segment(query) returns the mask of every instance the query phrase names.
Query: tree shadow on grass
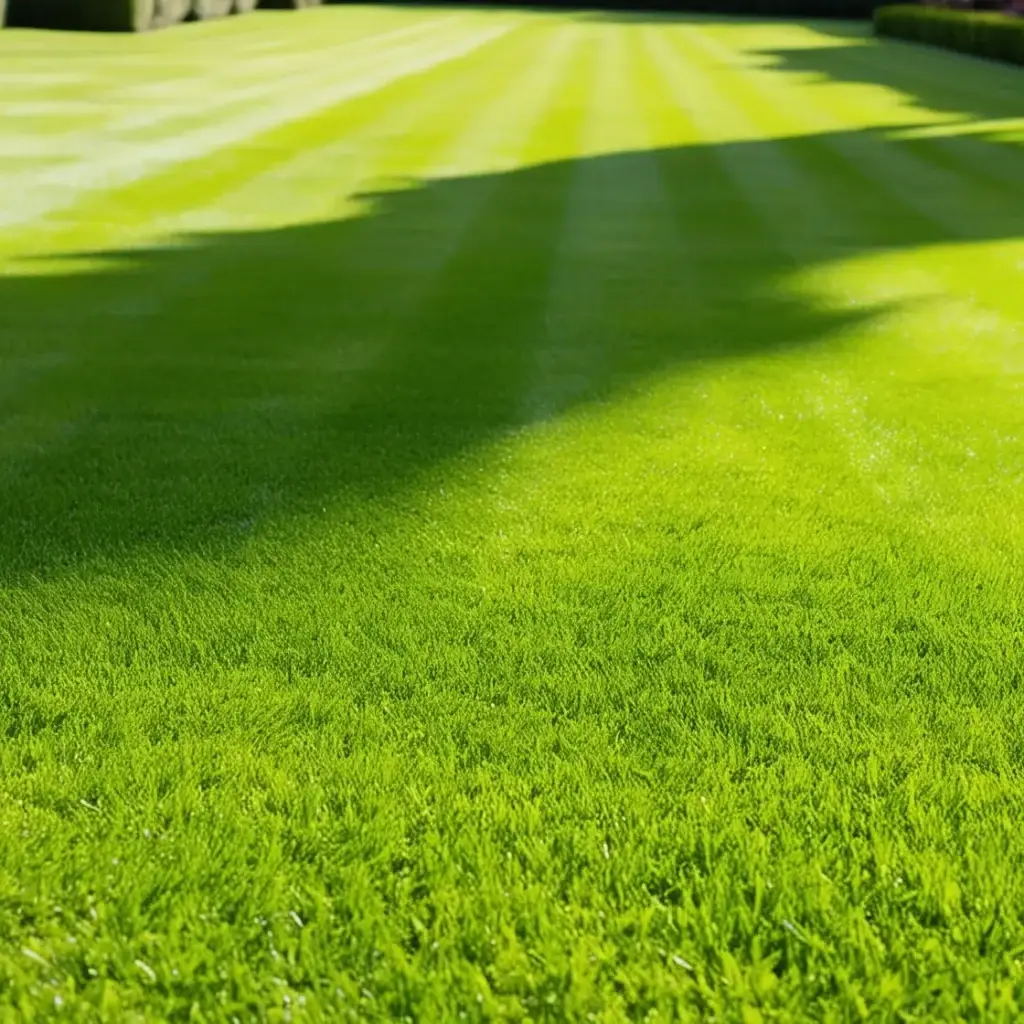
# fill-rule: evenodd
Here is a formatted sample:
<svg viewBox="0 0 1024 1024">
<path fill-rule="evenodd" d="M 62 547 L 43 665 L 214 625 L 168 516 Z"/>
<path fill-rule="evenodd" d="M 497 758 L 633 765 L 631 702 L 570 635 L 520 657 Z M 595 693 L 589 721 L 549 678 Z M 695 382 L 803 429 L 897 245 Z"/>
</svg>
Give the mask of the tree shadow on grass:
<svg viewBox="0 0 1024 1024">
<path fill-rule="evenodd" d="M 5 428 L 0 456 L 0 580 L 21 584 L 85 566 L 114 566 L 142 551 L 217 553 L 237 545 L 255 524 L 312 513 L 325 503 L 388 499 L 452 459 L 510 431 L 629 391 L 661 373 L 818 344 L 879 314 L 879 307 L 825 308 L 809 301 L 786 285 L 794 271 L 869 251 L 1024 235 L 1024 205 L 978 200 L 968 178 L 950 179 L 943 200 L 959 209 L 964 230 L 957 239 L 931 219 L 883 211 L 868 224 L 855 211 L 881 201 L 856 175 L 825 180 L 837 214 L 826 218 L 796 181 L 785 195 L 786 214 L 772 218 L 772 194 L 763 172 L 778 159 L 827 173 L 819 158 L 850 135 L 620 153 L 459 179 L 435 180 L 365 197 L 363 214 L 346 220 L 184 239 L 179 246 L 103 254 L 0 279 L 0 394 Z"/>
<path fill-rule="evenodd" d="M 914 105 L 933 112 L 959 115 L 983 121 L 1024 117 L 1024 69 L 961 55 L 943 49 L 876 37 L 865 32 L 830 32 L 827 25 L 814 24 L 818 34 L 834 34 L 839 42 L 833 45 L 752 51 L 751 55 L 769 62 L 774 69 L 817 77 L 820 81 L 881 86 L 906 96 Z"/>
<path fill-rule="evenodd" d="M 755 16 L 723 16 L 723 13 L 687 13 L 653 9 L 644 11 L 615 10 L 612 4 L 608 9 L 595 10 L 586 16 L 594 20 L 623 23 L 717 26 L 735 28 L 776 26 L 806 30 L 811 38 L 830 41 L 823 45 L 747 50 L 746 55 L 761 66 L 817 78 L 822 82 L 881 86 L 903 95 L 916 106 L 932 112 L 952 114 L 982 120 L 1024 117 L 1024 68 L 960 54 L 945 49 L 875 36 L 870 20 L 787 17 L 774 22 Z M 1004 78 L 1001 89 L 996 76 Z"/>
</svg>

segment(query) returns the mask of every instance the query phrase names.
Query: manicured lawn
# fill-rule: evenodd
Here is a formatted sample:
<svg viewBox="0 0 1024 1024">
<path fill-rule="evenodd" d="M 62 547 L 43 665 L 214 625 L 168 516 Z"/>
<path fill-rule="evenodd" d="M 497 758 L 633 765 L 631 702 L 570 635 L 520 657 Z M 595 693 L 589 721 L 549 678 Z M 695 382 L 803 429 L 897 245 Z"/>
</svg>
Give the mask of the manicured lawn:
<svg viewBox="0 0 1024 1024">
<path fill-rule="evenodd" d="M 873 40 L 858 26 L 350 7 L 260 15 L 137 38 L 0 32 L 0 1020 L 803 1020 L 1019 1020 L 1024 1007 L 1024 71 Z"/>
</svg>

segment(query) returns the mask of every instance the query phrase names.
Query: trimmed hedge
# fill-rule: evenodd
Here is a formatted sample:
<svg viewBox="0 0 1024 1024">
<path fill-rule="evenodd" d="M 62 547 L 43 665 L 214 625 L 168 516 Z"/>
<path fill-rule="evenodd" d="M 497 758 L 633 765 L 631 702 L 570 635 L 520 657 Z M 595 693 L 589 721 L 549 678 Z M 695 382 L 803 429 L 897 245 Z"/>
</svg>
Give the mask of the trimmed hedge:
<svg viewBox="0 0 1024 1024">
<path fill-rule="evenodd" d="M 192 0 L 191 9 L 191 16 L 196 20 L 205 20 L 214 18 L 225 17 L 233 12 L 233 0 Z"/>
<path fill-rule="evenodd" d="M 32 27 L 118 31 L 139 31 L 173 25 L 190 17 L 200 19 L 250 11 L 256 7 L 293 9 L 316 6 L 324 0 L 0 0 L 0 25 L 4 3 L 9 3 L 9 23 Z M 865 19 L 871 18 L 880 0 L 588 0 L 533 0 L 539 6 L 584 6 L 622 10 L 653 10 L 752 16 Z M 516 3 L 520 0 L 489 0 L 493 3 Z"/>
<path fill-rule="evenodd" d="M 879 8 L 875 14 L 874 23 L 877 34 L 945 48 L 976 56 L 1024 65 L 1024 18 L 1000 14 L 988 14 L 960 11 L 937 7 L 899 5 Z"/>
<path fill-rule="evenodd" d="M 24 27 L 139 32 L 148 29 L 152 23 L 155 0 L 72 0 L 10 0 L 8 24 Z"/>
<path fill-rule="evenodd" d="M 4 5 L 9 3 L 7 23 L 22 27 L 123 32 L 137 32 L 171 26 L 190 18 L 197 20 L 249 12 L 257 7 L 300 8 L 318 5 L 323 0 L 0 0 L 0 25 L 4 24 L 3 15 Z"/>
<path fill-rule="evenodd" d="M 29 27 L 122 31 L 139 31 L 173 25 L 189 17 L 201 19 L 233 13 L 246 13 L 256 8 L 296 9 L 320 5 L 324 0 L 0 0 L 0 25 L 4 3 L 9 3 L 9 23 Z M 881 0 L 532 0 L 538 6 L 590 6 L 595 8 L 642 11 L 653 10 L 752 16 L 863 19 L 870 18 Z M 483 2 L 520 4 L 521 0 L 483 0 Z M 346 2 L 342 0 L 325 0 L 331 2 Z"/>
<path fill-rule="evenodd" d="M 192 8 L 192 0 L 155 0 L 153 16 L 150 28 L 162 28 L 174 25 L 183 21 L 190 15 Z M 77 0 L 81 3 L 91 3 L 95 0 Z"/>
</svg>

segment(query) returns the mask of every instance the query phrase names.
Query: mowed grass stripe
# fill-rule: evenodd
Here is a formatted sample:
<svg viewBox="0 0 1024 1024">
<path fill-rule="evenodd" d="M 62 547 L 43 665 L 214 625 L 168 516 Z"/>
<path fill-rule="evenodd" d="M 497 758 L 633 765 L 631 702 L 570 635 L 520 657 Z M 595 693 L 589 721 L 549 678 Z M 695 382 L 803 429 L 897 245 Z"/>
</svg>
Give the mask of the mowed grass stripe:
<svg viewBox="0 0 1024 1024">
<path fill-rule="evenodd" d="M 1003 215 L 1010 204 L 1003 173 L 993 179 L 986 168 L 1002 169 L 1007 176 L 1020 160 L 1019 149 L 1010 145 L 979 145 L 977 139 L 937 136 L 916 142 L 885 138 L 869 127 L 891 119 L 876 101 L 854 108 L 847 94 L 834 86 L 795 90 L 779 85 L 777 72 L 755 70 L 757 94 L 772 98 L 775 111 L 799 113 L 810 103 L 828 121 L 818 121 L 824 134 L 796 139 L 799 117 L 784 122 L 782 131 L 791 137 L 787 145 L 794 158 L 813 168 L 817 185 L 828 195 L 831 225 L 843 224 L 842 236 L 853 241 L 850 253 L 888 244 L 897 250 L 908 233 L 923 241 L 941 242 L 949 238 L 948 223 L 937 223 L 934 213 L 908 204 L 906 196 L 920 187 L 928 172 L 917 163 L 934 164 L 957 183 L 957 194 L 937 203 L 944 211 L 961 210 L 960 227 L 973 233 L 985 218 L 976 208 L 990 206 Z M 957 264 L 937 253 L 926 259 L 919 254 L 911 268 L 899 261 L 878 275 L 876 289 L 880 300 L 892 302 L 896 295 L 956 295 L 962 292 Z M 1005 317 L 1015 292 L 1016 258 L 1004 247 L 974 253 L 974 262 L 984 268 L 971 296 L 976 319 L 990 321 L 993 313 L 1000 310 L 1005 327 L 1012 323 Z M 840 128 L 852 118 L 868 127 L 858 135 Z M 953 109 L 970 107 L 964 94 L 950 104 Z M 888 162 L 900 149 L 904 152 L 899 169 Z M 902 192 L 893 191 L 896 179 L 908 183 Z M 874 50 L 878 44 L 856 43 L 858 48 Z M 797 96 L 804 92 L 803 109 Z"/>
<path fill-rule="evenodd" d="M 95 247 L 114 249 L 136 242 L 189 231 L 191 226 L 208 230 L 216 224 L 262 226 L 275 222 L 275 205 L 264 205 L 258 221 L 230 209 L 232 195 L 265 176 L 286 174 L 290 164 L 316 159 L 326 184 L 336 185 L 338 209 L 323 213 L 344 216 L 345 184 L 357 181 L 363 163 L 383 147 L 398 146 L 404 133 L 418 140 L 398 150 L 397 160 L 406 159 L 424 146 L 423 132 L 445 132 L 451 128 L 445 120 L 423 117 L 425 111 L 453 101 L 453 92 L 468 86 L 485 90 L 499 85 L 500 76 L 486 76 L 495 56 L 487 52 L 464 55 L 454 72 L 442 65 L 399 80 L 377 92 L 344 101 L 323 112 L 305 116 L 208 155 L 179 164 L 126 187 L 84 197 L 73 207 L 43 224 L 5 233 L 6 247 L 23 258 L 30 253 L 74 252 L 83 231 Z M 310 203 L 331 203 L 332 189 L 307 189 Z M 328 139 L 344 156 L 339 168 L 339 155 L 320 150 Z M 511 58 L 519 61 L 520 50 L 514 49 Z M 416 167 L 404 167 L 404 174 L 414 172 Z M 407 131 L 416 121 L 414 134 Z"/>
<path fill-rule="evenodd" d="M 724 58 L 727 52 L 702 31 L 679 31 L 669 36 L 682 58 L 678 63 L 694 70 L 715 69 L 714 90 L 706 78 L 695 77 L 694 96 L 714 91 L 716 106 L 706 110 L 695 107 L 691 115 L 699 119 L 706 142 L 720 141 L 724 132 L 734 144 L 721 147 L 723 167 L 736 178 L 739 187 L 758 214 L 781 253 L 798 262 L 819 257 L 816 247 L 821 224 L 833 224 L 844 212 L 829 210 L 816 188 L 815 176 L 804 174 L 798 163 L 790 158 L 785 138 L 784 119 L 775 114 L 775 107 L 757 92 L 756 83 L 745 69 L 737 69 Z M 743 152 L 757 150 L 757 160 L 746 159 Z M 801 104 L 804 97 L 792 97 L 793 103 Z"/>
<path fill-rule="evenodd" d="M 425 374 L 438 382 L 437 394 L 446 394 L 438 375 L 466 375 L 492 381 L 484 395 L 474 394 L 472 387 L 431 410 L 440 423 L 451 420 L 452 441 L 457 444 L 462 431 L 479 423 L 498 429 L 517 425 L 523 388 L 528 388 L 536 334 L 543 329 L 548 284 L 563 232 L 566 204 L 573 188 L 572 167 L 549 159 L 576 145 L 590 99 L 588 71 L 594 64 L 594 42 L 589 33 L 580 32 L 571 50 L 564 75 L 546 80 L 540 97 L 546 102 L 536 110 L 528 131 L 513 148 L 517 166 L 528 169 L 510 177 L 500 174 L 488 183 L 476 215 L 408 331 L 417 343 L 406 355 L 401 375 L 411 382 Z M 454 178 L 458 191 L 476 192 L 480 187 Z M 521 219 L 508 216 L 521 208 Z M 443 179 L 439 186 L 443 193 L 448 188 Z M 504 148 L 511 140 L 499 140 Z"/>
<path fill-rule="evenodd" d="M 528 408 L 533 419 L 543 421 L 582 400 L 605 399 L 610 386 L 644 385 L 645 369 L 654 351 L 666 343 L 665 324 L 677 327 L 676 310 L 646 297 L 657 294 L 669 276 L 684 290 L 690 280 L 689 268 L 681 264 L 665 198 L 658 188 L 655 146 L 641 111 L 641 96 L 661 89 L 640 46 L 640 30 L 631 26 L 617 34 L 602 33 L 597 75 L 581 136 L 581 148 L 597 158 L 576 163 L 559 262 L 552 282 L 550 303 Z"/>
<path fill-rule="evenodd" d="M 662 146 L 658 152 L 662 183 L 674 207 L 680 252 L 687 253 L 694 247 L 686 278 L 698 282 L 685 309 L 689 317 L 706 309 L 712 317 L 730 314 L 737 300 L 737 289 L 756 289 L 781 270 L 792 257 L 793 246 L 785 232 L 809 219 L 806 211 L 797 211 L 795 222 L 778 227 L 761 183 L 762 154 L 785 177 L 792 173 L 774 150 L 783 143 L 749 138 L 732 142 L 733 126 L 739 123 L 744 131 L 752 130 L 739 111 L 709 86 L 706 78 L 664 34 L 651 30 L 646 39 L 652 65 L 659 70 L 667 103 L 647 101 L 659 126 L 681 118 L 689 123 L 693 136 L 684 147 Z M 712 323 L 695 329 L 695 354 L 700 356 L 702 337 L 709 343 L 703 354 L 713 359 L 717 354 L 715 339 L 728 337 Z M 743 338 L 729 338 L 729 345 L 743 352 Z M 726 135 L 716 145 L 717 131 Z M 715 98 L 699 102 L 697 98 L 711 95 Z M 728 225 L 728 230 L 717 230 L 716 225 Z M 799 195 L 794 192 L 790 207 Z M 794 333 L 791 342 L 800 340 Z"/>
<path fill-rule="evenodd" d="M 407 63 L 413 67 L 436 50 L 441 52 L 451 43 L 474 35 L 481 27 L 481 21 L 465 15 L 451 14 L 442 17 L 435 14 L 413 29 L 398 29 L 371 37 L 352 48 L 340 47 L 323 54 L 313 54 L 318 60 L 299 63 L 292 58 L 289 67 L 263 68 L 261 62 L 256 62 L 252 72 L 253 85 L 226 81 L 222 84 L 223 105 L 206 110 L 193 99 L 169 117 L 152 125 L 143 123 L 137 131 L 124 133 L 127 141 L 140 141 L 202 125 L 212 117 L 228 124 L 232 117 L 246 117 L 257 104 L 271 102 L 282 94 L 300 94 L 315 103 L 320 93 L 333 91 L 339 83 L 347 80 L 355 83 L 374 78 L 376 72 L 391 65 L 397 70 Z M 491 25 L 507 29 L 508 25 L 493 19 Z"/>
<path fill-rule="evenodd" d="M 813 255 L 819 260 L 830 258 L 827 246 L 834 246 L 836 257 L 841 257 L 846 243 L 852 252 L 881 245 L 888 234 L 896 247 L 906 218 L 916 219 L 915 233 L 940 233 L 925 214 L 918 214 L 901 199 L 889 199 L 884 173 L 865 179 L 865 169 L 874 169 L 874 161 L 851 158 L 852 147 L 879 131 L 899 114 L 895 96 L 887 103 L 865 103 L 863 92 L 857 94 L 856 104 L 842 85 L 818 82 L 795 84 L 790 73 L 759 66 L 757 50 L 752 54 L 742 51 L 730 60 L 728 40 L 739 33 L 735 29 L 720 41 L 712 39 L 711 58 L 730 67 L 729 79 L 737 82 L 737 100 L 765 137 L 777 139 L 790 162 L 799 165 L 806 185 L 808 177 L 814 184 L 808 200 L 803 189 L 792 192 L 795 202 L 811 202 L 805 219 L 818 234 L 824 250 Z M 786 50 L 786 35 L 774 37 L 775 52 L 801 54 L 801 49 Z M 843 51 L 866 43 L 857 39 L 842 44 Z M 793 31 L 793 46 L 803 37 Z"/>
<path fill-rule="evenodd" d="M 244 111 L 232 121 L 215 125 L 201 124 L 180 137 L 157 139 L 138 146 L 106 144 L 103 157 L 70 167 L 58 166 L 32 176 L 14 174 L 7 183 L 22 192 L 22 202 L 16 209 L 8 208 L 0 224 L 6 228 L 46 215 L 68 203 L 68 195 L 131 181 L 211 151 L 238 143 L 274 126 L 348 99 L 374 91 L 397 79 L 456 58 L 497 39 L 508 30 L 508 25 L 476 26 L 471 32 L 459 33 L 451 40 L 422 48 L 404 47 L 381 65 L 372 61 L 351 79 L 329 67 L 314 74 L 303 74 L 290 96 Z"/>
<path fill-rule="evenodd" d="M 608 350 L 624 340 L 614 301 L 609 305 L 609 289 L 617 287 L 615 277 L 642 275 L 646 262 L 638 252 L 636 260 L 629 260 L 630 242 L 629 216 L 642 218 L 631 230 L 643 232 L 643 214 L 654 197 L 647 189 L 637 160 L 628 161 L 632 172 L 627 180 L 614 172 L 615 159 L 602 155 L 593 160 L 573 162 L 569 171 L 571 177 L 555 258 L 548 284 L 547 308 L 535 334 L 533 361 L 520 395 L 521 414 L 526 422 L 544 422 L 592 391 L 592 380 L 609 375 Z M 631 119 L 632 69 L 626 62 L 627 34 L 593 33 L 588 42 L 597 48 L 585 94 L 583 119 L 573 143 L 581 152 L 598 155 L 611 152 L 609 129 L 617 135 Z M 540 166 L 535 175 L 540 182 L 556 171 Z"/>
<path fill-rule="evenodd" d="M 969 62 L 964 74 L 942 83 L 930 80 L 924 86 L 917 81 L 913 62 L 897 71 L 878 65 L 872 75 L 870 61 L 872 54 L 887 55 L 886 44 L 854 36 L 824 49 L 813 49 L 804 57 L 799 47 L 786 48 L 784 38 L 776 39 L 772 51 L 778 63 L 766 69 L 758 63 L 761 54 L 756 50 L 730 61 L 754 87 L 746 95 L 776 98 L 774 103 L 754 104 L 763 114 L 770 110 L 778 119 L 771 133 L 792 136 L 807 133 L 812 125 L 821 133 L 849 127 L 851 118 L 864 129 L 883 128 L 906 116 L 906 94 L 897 91 L 901 85 L 912 93 L 917 89 L 927 92 L 932 101 L 938 94 L 940 109 L 961 117 L 976 106 L 971 96 L 970 73 L 975 64 Z M 987 181 L 994 167 L 1012 166 L 1016 156 L 1012 147 L 988 147 L 982 153 L 967 140 L 956 139 L 956 124 L 946 124 L 951 137 L 947 139 L 940 120 L 928 133 L 936 141 L 896 148 L 924 162 L 925 167 L 887 168 L 888 174 L 878 173 L 880 187 L 891 177 L 929 183 L 921 190 L 927 193 L 949 188 L 962 174 L 969 183 L 974 203 L 986 196 L 986 188 L 980 187 L 979 178 Z M 801 84 L 801 88 L 788 89 L 787 79 L 792 80 L 791 62 L 795 69 L 813 68 L 816 58 L 826 70 L 830 59 L 850 76 L 885 83 L 892 80 L 895 87 L 859 93 L 859 106 L 852 107 L 846 87 L 824 81 Z M 721 42 L 713 42 L 713 51 L 724 64 L 730 64 L 729 35 L 743 37 L 725 30 Z M 1002 210 L 1008 196 L 1001 194 L 991 197 L 996 209 Z M 1010 182 L 1000 175 L 991 182 L 998 192 Z M 875 167 L 883 166 L 878 160 L 850 162 Z M 955 207 L 956 203 L 939 200 L 934 208 Z M 920 112 L 926 122 L 938 116 L 934 112 Z M 813 150 L 820 140 L 808 138 L 808 150 Z M 905 194 L 900 196 L 899 205 L 904 210 L 908 205 Z M 715 34 L 711 29 L 700 38 L 714 40 Z M 844 139 L 846 148 L 855 145 L 854 140 Z M 828 114 L 838 104 L 836 115 Z M 928 179 L 937 172 L 942 178 Z M 864 141 L 870 143 L 870 131 Z"/>
<path fill-rule="evenodd" d="M 465 12 L 411 14 L 384 8 L 352 8 L 352 24 L 343 36 L 324 30 L 323 15 L 316 12 L 282 35 L 281 15 L 260 13 L 244 22 L 217 21 L 184 25 L 181 30 L 190 34 L 186 48 L 180 31 L 177 42 L 154 33 L 131 42 L 115 36 L 96 37 L 91 51 L 83 53 L 74 33 L 11 33 L 7 67 L 10 79 L 0 79 L 10 86 L 4 101 L 17 103 L 22 95 L 39 101 L 83 98 L 124 118 L 141 118 L 153 112 L 144 102 L 138 109 L 118 109 L 117 98 L 136 100 L 159 97 L 167 110 L 186 108 L 202 96 L 204 81 L 214 89 L 213 102 L 231 98 L 222 91 L 225 86 L 268 86 L 274 77 L 303 65 L 315 67 L 327 57 L 341 59 L 358 55 L 374 45 L 382 46 L 436 31 L 447 22 L 471 22 L 472 15 Z M 55 71 L 51 54 L 68 42 L 74 48 Z M 222 61 L 220 35 L 231 36 L 233 61 Z M 38 52 L 26 46 L 26 37 L 39 44 Z M 297 59 L 296 44 L 306 61 Z M 178 88 L 161 89 L 165 83 Z"/>
</svg>

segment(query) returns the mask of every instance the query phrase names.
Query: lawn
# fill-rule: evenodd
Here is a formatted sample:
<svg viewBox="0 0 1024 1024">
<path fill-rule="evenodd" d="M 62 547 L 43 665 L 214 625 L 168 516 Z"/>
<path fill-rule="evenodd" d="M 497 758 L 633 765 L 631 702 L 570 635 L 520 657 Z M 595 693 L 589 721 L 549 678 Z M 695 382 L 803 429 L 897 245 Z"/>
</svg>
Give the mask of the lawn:
<svg viewBox="0 0 1024 1024">
<path fill-rule="evenodd" d="M 799 1021 L 1020 1020 L 1024 1004 L 1024 71 L 872 38 L 860 25 L 352 6 L 263 14 L 140 37 L 0 32 L 0 1021 L 639 1020 Z"/>
</svg>

